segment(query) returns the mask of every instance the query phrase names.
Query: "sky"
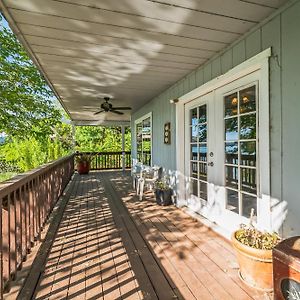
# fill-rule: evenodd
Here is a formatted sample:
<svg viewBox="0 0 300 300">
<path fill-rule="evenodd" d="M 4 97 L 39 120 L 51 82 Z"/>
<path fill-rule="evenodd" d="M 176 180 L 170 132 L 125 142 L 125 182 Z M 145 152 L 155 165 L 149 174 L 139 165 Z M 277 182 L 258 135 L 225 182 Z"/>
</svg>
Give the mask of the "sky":
<svg viewBox="0 0 300 300">
<path fill-rule="evenodd" d="M 2 18 L 1 22 L 1 26 L 2 26 L 6 28 L 10 28 L 7 22 L 1 13 L 0 14 Z"/>
</svg>

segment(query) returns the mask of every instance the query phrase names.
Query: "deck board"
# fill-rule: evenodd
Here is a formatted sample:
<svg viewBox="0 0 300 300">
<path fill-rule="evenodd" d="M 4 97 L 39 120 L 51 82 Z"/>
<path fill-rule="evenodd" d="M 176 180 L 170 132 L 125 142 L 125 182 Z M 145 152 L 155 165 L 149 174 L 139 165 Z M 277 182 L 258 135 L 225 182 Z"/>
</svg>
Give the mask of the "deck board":
<svg viewBox="0 0 300 300">
<path fill-rule="evenodd" d="M 238 277 L 234 253 L 229 242 L 198 221 L 189 216 L 183 211 L 173 206 L 163 207 L 156 205 L 152 193 L 148 193 L 143 201 L 139 201 L 132 190 L 130 176 L 121 172 L 112 171 L 108 172 L 92 172 L 86 176 L 75 175 L 70 186 L 69 200 L 67 204 L 44 267 L 34 293 L 33 299 L 158 299 L 166 300 L 171 299 L 215 299 L 219 300 L 236 299 L 271 299 L 269 295 L 258 292 L 245 286 Z"/>
</svg>

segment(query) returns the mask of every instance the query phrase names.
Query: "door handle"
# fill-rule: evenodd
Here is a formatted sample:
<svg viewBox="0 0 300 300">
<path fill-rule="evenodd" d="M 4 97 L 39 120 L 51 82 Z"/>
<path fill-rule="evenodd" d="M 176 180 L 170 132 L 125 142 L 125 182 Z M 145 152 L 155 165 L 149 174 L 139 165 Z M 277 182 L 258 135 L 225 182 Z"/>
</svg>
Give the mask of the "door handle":
<svg viewBox="0 0 300 300">
<path fill-rule="evenodd" d="M 208 166 L 214 167 L 212 166 L 214 166 L 214 163 L 212 162 L 208 162 Z"/>
</svg>

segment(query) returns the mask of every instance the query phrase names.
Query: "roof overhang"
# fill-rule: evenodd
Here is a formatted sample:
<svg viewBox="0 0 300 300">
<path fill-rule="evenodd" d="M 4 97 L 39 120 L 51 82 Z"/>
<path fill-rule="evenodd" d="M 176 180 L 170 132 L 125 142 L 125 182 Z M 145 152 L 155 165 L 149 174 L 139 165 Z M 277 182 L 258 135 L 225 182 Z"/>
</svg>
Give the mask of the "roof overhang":
<svg viewBox="0 0 300 300">
<path fill-rule="evenodd" d="M 287 0 L 260 0 L 250 1 L 228 0 L 214 0 L 100 0 L 0 0 L 0 7 L 11 26 L 65 109 L 75 124 L 127 124 L 130 119 L 130 111 L 126 111 L 123 116 L 110 113 L 93 114 L 99 109 L 104 97 L 110 96 L 114 106 L 131 106 L 134 112 L 157 95 L 198 67 L 239 38 L 283 4 Z"/>
</svg>

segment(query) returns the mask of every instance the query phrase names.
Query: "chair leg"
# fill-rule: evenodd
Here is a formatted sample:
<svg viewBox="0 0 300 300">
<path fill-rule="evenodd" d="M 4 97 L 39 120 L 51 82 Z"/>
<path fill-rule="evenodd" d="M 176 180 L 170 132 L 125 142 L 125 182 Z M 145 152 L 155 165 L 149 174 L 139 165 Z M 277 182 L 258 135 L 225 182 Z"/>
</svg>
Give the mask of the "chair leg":
<svg viewBox="0 0 300 300">
<path fill-rule="evenodd" d="M 142 201 L 144 188 L 145 181 L 142 179 L 140 181 L 139 199 L 141 201 Z"/>
<path fill-rule="evenodd" d="M 138 178 L 136 184 L 136 195 L 139 195 L 140 191 L 140 178 Z"/>
</svg>

